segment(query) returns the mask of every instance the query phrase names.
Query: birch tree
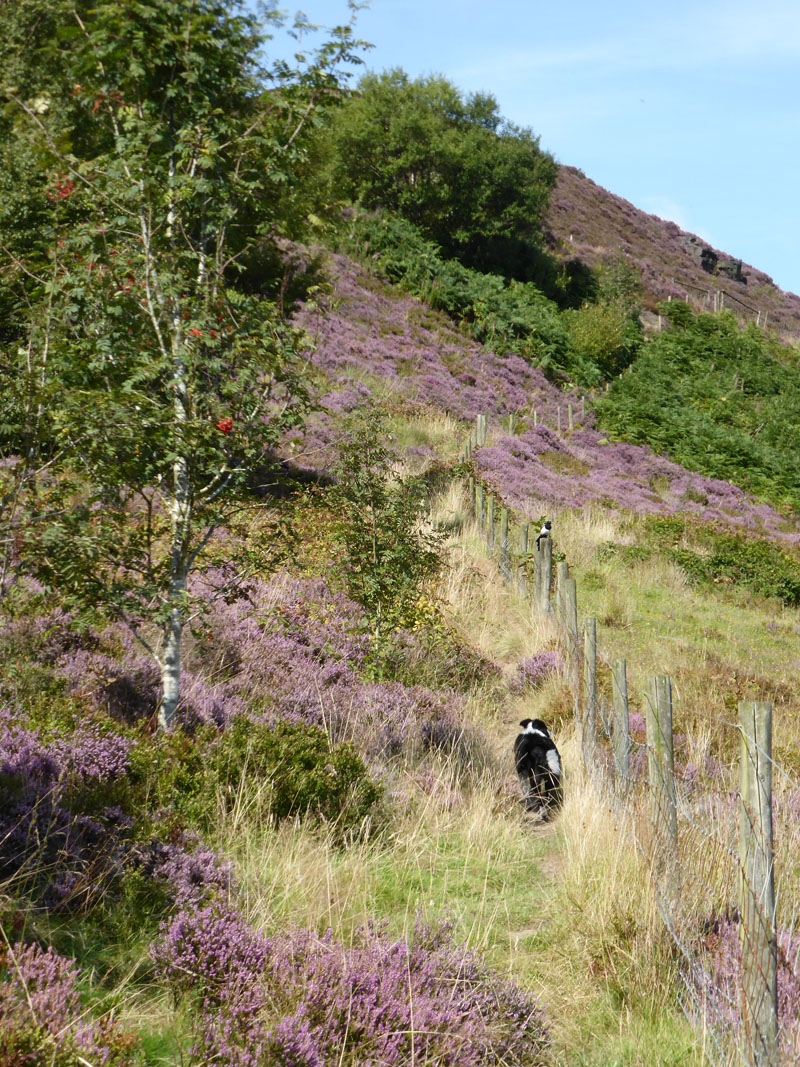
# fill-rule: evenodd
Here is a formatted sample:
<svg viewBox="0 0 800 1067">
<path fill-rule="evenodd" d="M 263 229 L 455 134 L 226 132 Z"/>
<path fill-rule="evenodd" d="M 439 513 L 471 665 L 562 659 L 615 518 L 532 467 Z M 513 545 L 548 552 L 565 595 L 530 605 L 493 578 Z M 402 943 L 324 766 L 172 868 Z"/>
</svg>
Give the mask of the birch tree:
<svg viewBox="0 0 800 1067">
<path fill-rule="evenodd" d="M 48 94 L 35 85 L 7 87 L 7 97 L 19 111 L 18 132 L 40 148 L 47 172 L 43 195 L 52 233 L 49 272 L 41 287 L 48 304 L 49 448 L 61 457 L 56 471 L 28 499 L 29 540 L 23 547 L 37 573 L 78 604 L 95 606 L 125 622 L 160 665 L 163 686 L 158 725 L 170 726 L 180 699 L 181 642 L 188 609 L 187 582 L 222 524 L 241 503 L 244 483 L 285 429 L 302 418 L 307 400 L 299 337 L 271 302 L 239 283 L 242 269 L 258 243 L 275 242 L 312 207 L 302 198 L 305 173 L 311 165 L 306 136 L 325 108 L 339 96 L 338 64 L 357 59 L 350 25 L 338 28 L 301 70 L 279 63 L 266 72 L 257 65 L 264 40 L 256 20 L 240 4 L 210 0 L 112 0 L 83 15 L 75 8 L 60 35 L 68 41 L 73 103 L 82 152 L 49 112 Z"/>
</svg>

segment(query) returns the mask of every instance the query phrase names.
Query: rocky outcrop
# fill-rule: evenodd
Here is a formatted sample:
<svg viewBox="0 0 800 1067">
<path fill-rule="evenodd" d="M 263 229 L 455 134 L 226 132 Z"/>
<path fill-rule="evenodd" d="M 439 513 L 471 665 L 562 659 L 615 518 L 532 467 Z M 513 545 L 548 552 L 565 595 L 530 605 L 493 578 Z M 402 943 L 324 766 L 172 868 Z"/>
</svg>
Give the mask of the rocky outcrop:
<svg viewBox="0 0 800 1067">
<path fill-rule="evenodd" d="M 720 255 L 694 235 L 686 233 L 680 233 L 679 240 L 685 250 L 702 270 L 710 274 L 722 275 L 734 281 L 746 285 L 747 281 L 742 272 L 742 261 L 720 256 Z"/>
</svg>

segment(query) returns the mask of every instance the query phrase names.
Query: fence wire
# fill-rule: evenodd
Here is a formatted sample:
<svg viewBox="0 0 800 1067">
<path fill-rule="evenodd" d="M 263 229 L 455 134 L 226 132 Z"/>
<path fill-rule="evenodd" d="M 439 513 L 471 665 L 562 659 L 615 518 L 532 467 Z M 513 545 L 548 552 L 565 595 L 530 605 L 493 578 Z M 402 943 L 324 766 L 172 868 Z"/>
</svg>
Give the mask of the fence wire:
<svg viewBox="0 0 800 1067">
<path fill-rule="evenodd" d="M 561 638 L 578 727 L 593 730 L 592 744 L 582 744 L 584 753 L 594 753 L 588 776 L 610 802 L 611 812 L 637 826 L 632 843 L 649 871 L 653 899 L 677 961 L 679 1005 L 696 1030 L 706 1063 L 721 1067 L 742 1063 L 767 1067 L 800 1062 L 800 941 L 788 887 L 800 841 L 800 780 L 792 770 L 776 762 L 768 746 L 755 736 L 742 750 L 754 768 L 750 780 L 768 773 L 780 785 L 774 796 L 756 803 L 744 795 L 738 767 L 725 765 L 707 756 L 704 763 L 692 759 L 680 734 L 663 736 L 663 725 L 652 727 L 649 740 L 641 714 L 629 714 L 625 695 L 625 738 L 615 737 L 621 717 L 604 699 L 591 675 L 583 677 L 586 667 L 584 649 L 570 592 L 569 567 L 562 562 L 555 591 L 555 618 Z M 531 601 L 533 610 L 551 610 L 552 561 L 546 581 L 547 604 L 540 604 L 536 591 L 542 577 L 535 573 L 536 555 L 530 551 L 527 525 L 515 539 L 504 516 L 500 539 L 488 530 L 488 489 L 472 478 L 470 497 L 477 525 L 506 580 Z M 680 707 L 681 713 L 742 737 L 742 724 L 702 709 Z M 485 420 L 464 452 L 468 461 L 476 444 L 486 440 Z M 773 855 L 772 812 L 777 820 L 779 848 Z M 596 669 L 616 669 L 596 650 Z M 594 707 L 586 708 L 585 692 L 595 691 Z M 647 693 L 642 701 L 646 709 L 659 697 Z M 761 857 L 754 867 L 754 848 Z M 771 880 L 773 897 L 764 887 Z"/>
</svg>

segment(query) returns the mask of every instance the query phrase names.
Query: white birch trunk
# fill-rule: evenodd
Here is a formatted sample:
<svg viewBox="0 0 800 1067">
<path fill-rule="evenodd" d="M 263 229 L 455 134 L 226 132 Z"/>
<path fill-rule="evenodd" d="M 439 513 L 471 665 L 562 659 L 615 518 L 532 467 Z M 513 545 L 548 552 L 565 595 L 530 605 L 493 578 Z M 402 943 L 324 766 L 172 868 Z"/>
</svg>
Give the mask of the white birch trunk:
<svg viewBox="0 0 800 1067">
<path fill-rule="evenodd" d="M 189 413 L 189 402 L 186 366 L 183 355 L 179 310 L 173 311 L 172 336 L 174 411 L 176 438 L 176 457 L 173 464 L 173 487 L 169 503 L 172 522 L 170 576 L 167 602 L 168 616 L 164 626 L 164 651 L 161 665 L 162 681 L 162 697 L 158 715 L 158 728 L 167 729 L 173 721 L 180 697 L 181 653 L 184 601 L 189 563 L 189 552 L 192 510 L 192 498 L 184 429 Z"/>
<path fill-rule="evenodd" d="M 175 715 L 180 695 L 182 617 L 180 608 L 177 604 L 170 607 L 169 618 L 165 628 L 164 650 L 161 665 L 162 697 L 158 715 L 158 729 L 168 729 Z"/>
</svg>

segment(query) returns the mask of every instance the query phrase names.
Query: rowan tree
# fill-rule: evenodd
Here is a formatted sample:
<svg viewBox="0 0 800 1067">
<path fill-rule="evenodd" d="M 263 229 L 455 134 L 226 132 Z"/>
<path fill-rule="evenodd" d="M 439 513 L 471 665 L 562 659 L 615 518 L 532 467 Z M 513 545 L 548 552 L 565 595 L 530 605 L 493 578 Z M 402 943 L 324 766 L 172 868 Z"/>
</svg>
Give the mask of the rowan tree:
<svg viewBox="0 0 800 1067">
<path fill-rule="evenodd" d="M 112 0 L 84 13 L 74 7 L 57 28 L 71 85 L 68 124 L 55 94 L 35 84 L 7 85 L 7 98 L 16 109 L 13 136 L 41 159 L 41 202 L 47 269 L 32 272 L 37 315 L 47 320 L 47 366 L 39 396 L 47 403 L 47 429 L 40 446 L 59 461 L 27 494 L 28 539 L 21 548 L 33 570 L 78 605 L 90 605 L 125 621 L 160 664 L 163 690 L 158 723 L 169 726 L 180 700 L 181 636 L 188 613 L 187 578 L 201 563 L 215 533 L 241 504 L 243 486 L 285 429 L 302 418 L 308 400 L 298 333 L 286 323 L 276 305 L 238 281 L 255 248 L 294 234 L 313 206 L 303 194 L 303 170 L 309 166 L 307 135 L 324 110 L 340 96 L 339 64 L 358 60 L 350 24 L 339 27 L 301 68 L 282 63 L 263 68 L 263 30 L 241 3 L 213 0 Z"/>
</svg>

